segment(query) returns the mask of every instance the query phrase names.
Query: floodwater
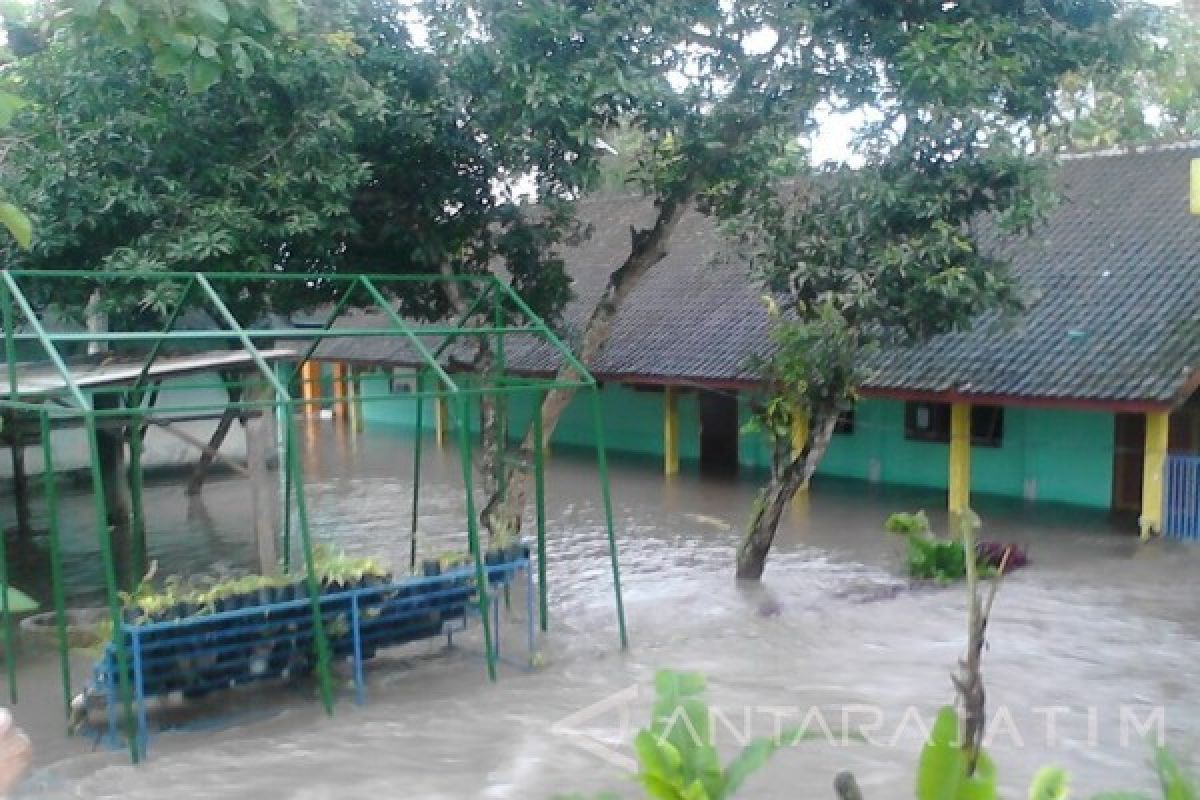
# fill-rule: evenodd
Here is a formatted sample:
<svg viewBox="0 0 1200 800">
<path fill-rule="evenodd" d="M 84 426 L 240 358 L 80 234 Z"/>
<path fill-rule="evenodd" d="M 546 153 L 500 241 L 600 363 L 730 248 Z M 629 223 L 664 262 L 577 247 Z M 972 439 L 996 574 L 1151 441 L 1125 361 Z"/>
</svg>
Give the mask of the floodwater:
<svg viewBox="0 0 1200 800">
<path fill-rule="evenodd" d="M 91 742 L 62 734 L 54 656 L 29 645 L 21 653 L 22 698 L 15 715 L 33 734 L 40 764 L 19 796 L 145 798 L 547 798 L 566 793 L 639 795 L 626 770 L 633 730 L 648 720 L 654 671 L 667 667 L 706 673 L 722 751 L 731 754 L 745 735 L 772 736 L 779 727 L 832 728 L 834 741 L 808 741 L 781 750 L 740 794 L 749 798 L 828 798 L 836 772 L 851 768 L 870 799 L 909 799 L 922 727 L 953 694 L 950 678 L 966 638 L 962 588 L 910 588 L 899 577 L 899 547 L 880 531 L 888 511 L 941 505 L 940 496 L 876 491 L 858 484 L 820 483 L 786 518 L 762 588 L 736 588 L 731 565 L 738 529 L 753 496 L 753 484 L 684 475 L 666 483 L 654 464 L 620 464 L 613 469 L 613 491 L 631 648 L 619 650 L 597 479 L 589 460 L 556 452 L 548 468 L 550 633 L 540 641 L 534 671 L 503 667 L 498 684 L 487 683 L 476 639 L 423 645 L 371 666 L 368 705 L 357 708 L 345 689 L 332 719 L 321 714 L 310 687 L 290 687 L 233 702 L 223 724 L 204 719 L 152 738 L 149 763 L 132 768 L 125 753 L 92 752 Z M 984 667 L 993 722 L 991 749 L 1008 797 L 1021 798 L 1036 767 L 1053 762 L 1071 770 L 1076 794 L 1152 787 L 1147 738 L 1161 731 L 1186 762 L 1200 751 L 1200 607 L 1194 587 L 1200 548 L 1160 540 L 1143 546 L 1098 515 L 984 505 L 985 536 L 1028 545 L 1033 563 L 1005 580 L 996 601 Z M 318 535 L 357 553 L 386 554 L 397 566 L 407 562 L 411 487 L 410 441 L 377 428 L 362 437 L 335 436 L 328 422 L 306 455 L 310 506 Z M 251 557 L 244 486 L 227 479 L 209 485 L 203 505 L 189 505 L 179 486 L 161 482 L 149 490 L 152 554 L 167 572 L 194 569 L 216 559 L 238 563 Z M 442 551 L 463 541 L 461 482 L 454 453 L 427 447 L 421 522 L 423 551 Z M 82 602 L 93 601 L 100 571 L 89 533 L 68 535 L 68 572 Z M 42 559 L 25 554 L 13 582 L 43 593 Z M 67 518 L 89 520 L 86 496 L 64 499 Z M 511 624 L 505 630 L 507 655 L 522 654 Z M 860 728 L 868 741 L 841 741 L 838 730 Z"/>
</svg>

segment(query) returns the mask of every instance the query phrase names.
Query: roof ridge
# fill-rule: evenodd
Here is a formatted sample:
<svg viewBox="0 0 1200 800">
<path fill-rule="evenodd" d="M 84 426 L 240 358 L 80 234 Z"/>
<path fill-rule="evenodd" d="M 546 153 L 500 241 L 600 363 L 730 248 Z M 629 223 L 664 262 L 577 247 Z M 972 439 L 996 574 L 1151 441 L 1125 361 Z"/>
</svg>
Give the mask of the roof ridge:
<svg viewBox="0 0 1200 800">
<path fill-rule="evenodd" d="M 1073 152 L 1062 152 L 1055 155 L 1057 161 L 1069 161 L 1122 156 L 1196 149 L 1200 149 L 1200 139 L 1182 139 L 1171 141 L 1163 141 L 1137 145 L 1115 145 L 1105 148 Z"/>
</svg>

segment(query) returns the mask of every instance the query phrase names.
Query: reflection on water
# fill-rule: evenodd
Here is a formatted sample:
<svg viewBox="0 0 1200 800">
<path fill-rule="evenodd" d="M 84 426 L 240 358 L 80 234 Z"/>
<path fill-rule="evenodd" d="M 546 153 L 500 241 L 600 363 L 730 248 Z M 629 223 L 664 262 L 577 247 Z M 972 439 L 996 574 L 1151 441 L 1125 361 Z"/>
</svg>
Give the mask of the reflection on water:
<svg viewBox="0 0 1200 800">
<path fill-rule="evenodd" d="M 45 767 L 30 781 L 27 796 L 162 798 L 288 797 L 545 798 L 560 792 L 634 791 L 616 767 L 555 730 L 555 723 L 636 684 L 644 690 L 630 710 L 633 725 L 645 722 L 652 672 L 667 666 L 708 673 L 713 701 L 732 723 L 720 726 L 723 747 L 732 750 L 743 732 L 770 735 L 775 719 L 794 726 L 815 707 L 835 726 L 848 706 L 848 722 L 873 726 L 872 744 L 806 744 L 783 753 L 745 788 L 745 797 L 828 797 L 834 772 L 851 767 L 870 798 L 909 798 L 920 731 L 911 723 L 953 697 L 949 677 L 964 642 L 964 602 L 959 590 L 897 588 L 898 546 L 879 531 L 890 509 L 940 506 L 941 497 L 822 482 L 786 519 L 762 589 L 737 589 L 731 578 L 735 540 L 753 495 L 753 485 L 683 476 L 665 483 L 652 465 L 617 467 L 612 478 L 632 649 L 619 652 L 598 489 L 590 463 L 557 452 L 548 467 L 552 634 L 541 644 L 545 665 L 532 675 L 510 670 L 489 686 L 479 660 L 463 649 L 373 667 L 369 706 L 356 709 L 346 693 L 335 717 L 327 720 L 306 694 L 271 697 L 271 716 L 228 729 L 160 736 L 150 764 L 133 769 L 119 755 L 87 754 L 81 742 L 64 743 L 57 726 L 52 661 L 26 653 L 28 685 L 18 718 L 47 718 L 36 738 Z M 1200 709 L 1193 686 L 1200 673 L 1200 621 L 1193 577 L 1200 566 L 1200 549 L 1162 541 L 1143 547 L 1096 517 L 1004 507 L 986 516 L 988 536 L 1027 544 L 1033 565 L 1007 580 L 998 598 L 985 665 L 991 707 L 1001 723 L 991 747 L 1011 796 L 1019 796 L 1036 766 L 1053 761 L 1073 770 L 1078 794 L 1148 785 L 1147 747 L 1128 724 L 1122 743 L 1121 708 L 1141 719 L 1161 705 L 1168 739 L 1187 757 L 1200 741 Z M 332 436 L 328 425 L 305 456 L 314 531 L 356 553 L 384 554 L 399 566 L 407 562 L 411 483 L 411 442 L 373 429 L 364 437 Z M 221 561 L 249 563 L 248 493 L 238 481 L 217 481 L 207 488 L 202 506 L 188 504 L 179 485 L 159 484 L 150 489 L 151 553 L 170 572 Z M 464 547 L 461 484 L 455 453 L 429 447 L 424 468 L 419 545 L 426 553 Z M 67 537 L 68 571 L 73 585 L 99 585 L 86 497 L 63 500 L 80 531 Z M 627 755 L 620 699 L 589 722 L 572 723 Z M 18 567 L 26 583 L 43 564 L 29 556 Z M 1055 740 L 1047 742 L 1046 716 L 1055 717 Z"/>
</svg>

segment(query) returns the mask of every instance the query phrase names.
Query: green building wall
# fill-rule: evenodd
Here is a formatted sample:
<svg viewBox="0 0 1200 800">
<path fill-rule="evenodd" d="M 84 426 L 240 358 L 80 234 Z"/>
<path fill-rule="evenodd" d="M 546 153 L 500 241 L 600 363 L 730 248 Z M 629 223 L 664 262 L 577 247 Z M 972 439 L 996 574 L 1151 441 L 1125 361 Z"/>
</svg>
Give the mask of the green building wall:
<svg viewBox="0 0 1200 800">
<path fill-rule="evenodd" d="M 1114 450 L 1114 416 L 1110 413 L 1055 409 L 1005 407 L 1002 446 L 972 448 L 972 492 L 1105 509 L 1111 508 Z M 866 397 L 856 407 L 853 433 L 836 434 L 816 474 L 903 486 L 945 490 L 947 486 L 948 444 L 907 440 L 904 435 L 904 402 Z M 664 392 L 638 389 L 610 382 L 602 386 L 601 403 L 606 441 L 612 452 L 657 459 L 662 457 Z M 551 440 L 554 447 L 589 447 L 593 445 L 591 407 L 582 393 L 567 409 Z M 681 392 L 677 399 L 680 457 L 685 464 L 699 460 L 700 425 L 697 393 Z M 415 424 L 415 400 L 397 392 L 387 400 L 364 402 L 364 418 L 368 425 L 386 424 L 411 430 Z M 769 455 L 762 435 L 748 432 L 740 434 L 739 461 L 744 470 L 767 469 Z M 533 409 L 533 397 L 512 397 L 509 407 L 512 437 L 517 438 L 524 433 Z M 364 398 L 388 396 L 388 378 L 372 374 L 363 378 Z M 424 415 L 424 430 L 434 430 L 432 403 Z M 742 423 L 750 417 L 745 396 L 738 399 Z M 471 409 L 471 430 L 478 430 L 478 411 Z"/>
</svg>

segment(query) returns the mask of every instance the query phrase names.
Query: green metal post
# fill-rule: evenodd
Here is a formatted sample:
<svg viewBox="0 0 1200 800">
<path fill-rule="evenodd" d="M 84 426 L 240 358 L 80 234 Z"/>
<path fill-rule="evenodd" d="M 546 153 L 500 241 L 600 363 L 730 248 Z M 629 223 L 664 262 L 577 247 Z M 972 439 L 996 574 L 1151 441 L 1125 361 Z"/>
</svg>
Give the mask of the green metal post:
<svg viewBox="0 0 1200 800">
<path fill-rule="evenodd" d="M 142 456 L 143 445 L 142 434 L 143 419 L 141 414 L 134 414 L 131 421 L 129 441 L 130 459 L 128 470 L 128 477 L 132 510 L 131 516 L 132 538 L 132 561 L 134 574 L 138 579 L 147 573 L 145 513 L 144 515 Z"/>
<path fill-rule="evenodd" d="M 65 715 L 68 720 L 71 714 L 71 680 L 64 586 L 59 529 L 58 524 L 57 493 L 49 412 L 43 411 L 39 416 L 43 463 L 43 487 L 49 541 L 52 594 L 56 617 L 56 626 Z"/>
<path fill-rule="evenodd" d="M 6 543 L 0 531 L 0 611 L 3 615 L 3 637 L 5 652 L 5 663 L 11 703 L 16 704 L 18 694 L 17 689 L 13 623 L 8 600 L 8 579 Z M 12 299 L 7 287 L 3 289 L 3 319 L 7 368 L 11 400 L 16 401 L 19 395 L 17 378 Z M 14 434 L 12 446 L 17 447 L 19 442 Z M 15 420 L 16 416 L 14 413 L 10 418 Z"/>
<path fill-rule="evenodd" d="M 103 477 L 100 465 L 98 432 L 94 415 L 88 414 L 85 421 L 89 443 L 91 464 L 90 468 L 93 486 L 93 502 L 96 526 L 99 537 L 101 559 L 105 578 L 106 597 L 112 622 L 113 640 L 117 657 L 119 692 L 123 707 L 126 733 L 132 760 L 136 764 L 140 759 L 139 739 L 133 706 L 132 689 L 130 682 L 129 663 L 130 659 L 122 629 L 123 621 L 115 566 L 103 487 Z"/>
<path fill-rule="evenodd" d="M 416 380 L 416 407 L 415 412 L 416 434 L 414 449 L 413 490 L 411 512 L 410 539 L 410 571 L 415 571 L 417 550 L 417 540 L 419 509 L 419 498 L 421 478 L 422 449 L 423 435 L 424 371 L 417 371 Z"/>
<path fill-rule="evenodd" d="M 292 458 L 291 454 L 295 446 L 293 438 L 294 426 L 288 417 L 281 415 L 281 423 L 284 427 L 284 463 L 280 465 L 284 476 L 283 499 L 282 545 L 282 570 L 284 574 L 290 573 L 291 563 L 291 541 L 293 485 L 291 465 Z"/>
<path fill-rule="evenodd" d="M 15 705 L 18 701 L 18 695 L 16 677 L 15 648 L 15 635 L 12 616 L 10 612 L 8 594 L 9 584 L 6 537 L 0 531 L 0 611 L 3 615 L 3 639 L 5 651 L 5 662 L 10 701 Z"/>
<path fill-rule="evenodd" d="M 9 384 L 9 398 L 15 402 L 19 397 L 19 391 L 17 377 L 13 301 L 8 286 L 0 284 L 0 299 L 2 299 L 2 320 L 4 329 L 6 362 Z"/>
<path fill-rule="evenodd" d="M 542 406 L 545 396 L 544 392 L 538 392 L 535 397 L 536 403 L 533 419 L 535 500 L 538 567 L 539 614 L 541 631 L 546 632 L 548 628 L 547 550 L 546 543 L 543 426 Z"/>
<path fill-rule="evenodd" d="M 459 414 L 458 434 L 460 454 L 464 485 L 469 547 L 474 557 L 477 588 L 477 601 L 484 637 L 485 655 L 489 679 L 495 681 L 497 677 L 490 616 L 490 606 L 487 575 L 484 564 L 484 554 L 480 545 L 473 493 L 473 482 L 471 456 L 471 439 L 469 431 L 469 413 L 466 396 L 456 396 Z"/>
<path fill-rule="evenodd" d="M 597 463 L 600 479 L 613 580 L 620 639 L 622 649 L 628 648 L 628 641 L 620 579 L 618 553 L 615 536 L 611 496 L 599 393 L 594 385 L 590 390 L 594 424 L 594 431 L 597 453 Z"/>
<path fill-rule="evenodd" d="M 325 635 L 320 599 L 320 592 L 312 549 L 308 515 L 297 447 L 289 447 L 289 468 L 293 473 L 292 479 L 295 493 L 297 520 L 299 524 L 305 567 L 306 585 L 309 593 L 313 618 L 313 630 L 317 661 L 318 682 L 323 705 L 328 715 L 333 713 L 333 695 L 329 645 Z M 294 441 L 295 418 L 293 405 L 289 401 L 289 438 Z"/>
<path fill-rule="evenodd" d="M 497 473 L 495 477 L 498 495 L 502 497 L 506 496 L 507 486 L 507 467 L 505 458 L 507 453 L 507 395 L 494 392 L 491 396 L 496 417 L 496 446 L 498 450 L 496 462 Z M 506 371 L 506 357 L 504 341 L 504 335 L 497 333 L 495 337 L 496 343 L 496 369 L 492 384 L 502 381 Z M 503 327 L 504 313 L 499 295 L 493 295 L 493 325 L 497 328 Z"/>
</svg>

